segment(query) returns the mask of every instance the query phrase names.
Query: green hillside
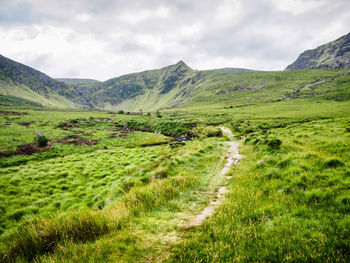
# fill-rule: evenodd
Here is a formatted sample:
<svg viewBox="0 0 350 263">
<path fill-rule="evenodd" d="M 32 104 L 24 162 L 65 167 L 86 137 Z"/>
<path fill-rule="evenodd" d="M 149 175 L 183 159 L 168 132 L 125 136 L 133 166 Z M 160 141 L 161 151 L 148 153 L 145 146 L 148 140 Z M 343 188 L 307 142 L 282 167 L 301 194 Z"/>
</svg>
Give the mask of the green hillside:
<svg viewBox="0 0 350 263">
<path fill-rule="evenodd" d="M 298 57 L 296 61 L 288 66 L 285 70 L 307 69 L 328 68 L 338 69 L 345 68 L 350 68 L 350 33 L 341 37 L 336 40 L 320 46 L 315 49 L 305 51 Z"/>
<path fill-rule="evenodd" d="M 55 80 L 36 70 L 2 57 L 0 61 L 0 94 L 4 96 L 11 96 L 24 99 L 47 107 L 66 108 L 93 108 L 112 111 L 123 110 L 127 112 L 152 111 L 183 107 L 235 107 L 255 103 L 263 103 L 281 101 L 299 98 L 318 97 L 323 99 L 342 100 L 349 100 L 349 71 L 345 69 L 341 70 L 327 69 L 307 70 L 276 72 L 243 72 L 239 74 L 233 73 L 221 73 L 213 71 L 200 71 L 191 69 L 183 61 L 163 68 L 125 75 L 102 82 L 97 82 L 85 80 L 70 80 L 70 85 Z"/>
<path fill-rule="evenodd" d="M 326 99 L 335 99 L 339 95 L 343 101 L 349 97 L 349 81 L 348 70 L 311 70 L 276 72 L 249 72 L 237 74 L 233 73 L 224 74 L 212 71 L 199 71 L 191 69 L 183 61 L 176 64 L 160 69 L 131 74 L 112 79 L 97 85 L 86 86 L 80 85 L 79 90 L 88 101 L 96 108 L 108 110 L 141 111 L 152 111 L 177 107 L 192 107 L 196 105 L 217 105 L 234 106 L 260 102 L 268 102 L 320 96 Z"/>
<path fill-rule="evenodd" d="M 43 73 L 32 68 L 7 58 L 0 55 L 0 94 L 4 96 L 11 96 L 31 101 L 47 107 L 69 108 L 84 107 L 84 105 L 79 105 L 79 97 L 73 88 L 59 81 L 53 79 Z"/>
<path fill-rule="evenodd" d="M 191 92 L 192 85 L 199 79 L 199 72 L 191 69 L 183 62 L 181 61 L 176 64 L 160 69 L 125 75 L 120 77 L 111 79 L 104 82 L 95 89 L 92 89 L 92 93 L 86 95 L 97 108 L 109 110 L 115 110 L 122 109 L 128 111 L 146 110 L 146 111 L 169 107 L 169 106 L 184 97 Z"/>
<path fill-rule="evenodd" d="M 38 103 L 32 101 L 17 97 L 12 96 L 8 96 L 0 95 L 0 106 L 11 107 L 22 106 L 41 107 L 42 105 Z"/>
<path fill-rule="evenodd" d="M 257 70 L 254 70 L 242 68 L 234 68 L 224 67 L 226 68 L 212 69 L 212 71 L 213 71 L 221 73 L 236 73 L 253 72 Z"/>
</svg>

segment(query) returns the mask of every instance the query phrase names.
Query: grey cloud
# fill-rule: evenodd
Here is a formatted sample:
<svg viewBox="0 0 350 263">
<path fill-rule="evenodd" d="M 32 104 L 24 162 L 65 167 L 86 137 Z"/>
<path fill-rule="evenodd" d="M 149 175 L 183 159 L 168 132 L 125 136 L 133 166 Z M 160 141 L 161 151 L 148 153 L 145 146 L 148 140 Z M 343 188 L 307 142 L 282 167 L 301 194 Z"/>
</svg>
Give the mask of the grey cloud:
<svg viewBox="0 0 350 263">
<path fill-rule="evenodd" d="M 42 54 L 44 55 L 40 55 L 33 57 L 32 55 L 32 60 L 31 58 L 28 62 L 35 68 L 40 68 L 48 66 L 50 62 L 50 55 L 48 54 Z"/>
<path fill-rule="evenodd" d="M 10 26 L 17 25 L 22 25 L 31 24 L 31 23 L 40 21 L 40 16 L 37 15 L 33 7 L 28 3 L 23 3 L 19 1 L 13 0 L 14 1 L 8 0 L 2 0 L 0 4 L 0 25 Z"/>
<path fill-rule="evenodd" d="M 323 41 L 330 41 L 346 33 L 350 27 L 350 2 L 346 0 L 320 0 L 322 5 L 298 14 L 284 10 L 280 10 L 274 0 L 235 0 L 235 4 L 240 2 L 241 8 L 238 12 L 234 5 L 230 8 L 230 1 L 223 0 L 219 1 L 205 0 L 200 1 L 176 0 L 137 0 L 133 1 L 109 0 L 2 0 L 0 6 L 0 27 L 9 30 L 13 28 L 43 25 L 59 29 L 67 29 L 71 33 L 66 37 L 73 45 L 90 38 L 101 44 L 101 54 L 92 61 L 84 61 L 85 57 L 91 59 L 88 55 L 91 50 L 80 50 L 81 62 L 69 63 L 75 58 L 65 57 L 67 68 L 58 68 L 56 75 L 67 74 L 75 75 L 80 74 L 84 77 L 94 77 L 103 79 L 142 68 L 164 66 L 182 59 L 189 64 L 198 67 L 210 68 L 212 66 L 204 63 L 221 59 L 222 63 L 247 59 L 250 68 L 261 68 L 262 64 L 267 69 L 282 69 L 294 60 L 298 54 L 310 46 Z M 54 72 L 56 60 L 49 56 L 44 60 Z M 198 30 L 191 33 L 181 32 L 182 27 L 198 26 Z M 170 12 L 165 16 L 153 13 L 160 8 L 166 8 Z M 228 13 L 228 17 L 219 17 L 220 8 Z M 239 67 L 243 65 L 222 64 L 221 66 L 232 66 Z M 80 65 L 81 69 L 72 68 Z M 45 64 L 40 64 L 44 71 Z M 143 13 L 149 14 L 142 18 Z M 78 18 L 85 15 L 86 19 Z M 305 5 L 311 1 L 305 0 Z M 97 65 L 92 70 L 91 65 Z M 52 49 L 56 48 L 53 42 Z M 235 15 L 230 17 L 230 13 Z"/>
</svg>

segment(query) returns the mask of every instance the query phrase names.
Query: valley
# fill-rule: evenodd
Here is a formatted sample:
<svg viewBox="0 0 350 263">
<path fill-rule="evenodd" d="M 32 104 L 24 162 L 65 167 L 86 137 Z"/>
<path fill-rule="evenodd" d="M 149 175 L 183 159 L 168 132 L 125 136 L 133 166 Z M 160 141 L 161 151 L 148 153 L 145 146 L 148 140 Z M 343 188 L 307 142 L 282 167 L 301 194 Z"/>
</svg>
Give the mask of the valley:
<svg viewBox="0 0 350 263">
<path fill-rule="evenodd" d="M 345 67 L 325 67 L 278 71 L 258 71 L 239 68 L 224 68 L 212 70 L 194 70 L 181 61 L 167 67 L 119 76 L 103 82 L 88 78 L 81 79 L 67 78 L 54 79 L 39 71 L 1 56 L 0 65 L 0 262 L 233 262 L 348 262 L 350 257 L 350 70 Z M 342 49 L 346 53 L 337 40 L 336 47 Z"/>
</svg>

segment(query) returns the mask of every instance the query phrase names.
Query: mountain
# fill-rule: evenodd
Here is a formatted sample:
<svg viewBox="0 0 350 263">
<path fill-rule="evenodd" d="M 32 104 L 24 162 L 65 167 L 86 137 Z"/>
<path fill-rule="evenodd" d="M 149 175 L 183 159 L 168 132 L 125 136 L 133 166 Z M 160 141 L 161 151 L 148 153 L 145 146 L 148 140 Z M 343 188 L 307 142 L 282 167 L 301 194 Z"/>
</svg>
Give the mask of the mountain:
<svg viewBox="0 0 350 263">
<path fill-rule="evenodd" d="M 96 83 L 100 83 L 100 81 L 99 80 L 91 79 L 72 78 L 55 78 L 55 80 L 63 82 L 66 84 L 71 85 L 76 85 L 87 84 Z"/>
<path fill-rule="evenodd" d="M 145 71 L 126 75 L 108 80 L 96 86 L 89 89 L 83 88 L 79 89 L 91 102 L 96 108 L 110 110 L 116 110 L 121 109 L 129 111 L 150 110 L 168 107 L 175 104 L 188 94 L 194 83 L 199 72 L 188 67 L 182 60 L 175 64 L 159 69 Z"/>
<path fill-rule="evenodd" d="M 295 62 L 287 66 L 286 70 L 308 69 L 329 68 L 337 69 L 344 68 L 350 68 L 350 33 L 341 37 L 334 41 L 328 43 L 324 45 L 320 46 L 315 49 L 305 51 L 299 56 Z"/>
<path fill-rule="evenodd" d="M 219 73 L 242 73 L 251 72 L 255 72 L 255 70 L 248 69 L 242 68 L 221 68 L 217 69 L 213 69 L 211 70 Z"/>
<path fill-rule="evenodd" d="M 1 56 L 0 61 L 0 106 L 16 106 L 20 105 L 33 106 L 41 105 L 46 107 L 102 109 L 115 111 L 119 110 L 130 111 L 152 111 L 180 107 L 194 108 L 199 107 L 238 107 L 252 104 L 294 99 L 305 99 L 350 100 L 350 71 L 342 69 L 312 69 L 305 71 L 262 72 L 258 71 L 242 74 L 231 73 L 223 74 L 212 70 L 200 71 L 192 69 L 182 61 L 163 68 L 129 74 L 110 79 L 104 82 L 80 83 L 80 79 L 69 84 L 55 80 L 41 72 Z"/>
<path fill-rule="evenodd" d="M 2 100 L 10 102 L 13 101 L 17 101 L 14 103 L 19 103 L 22 101 L 30 101 L 42 106 L 67 108 L 78 107 L 82 107 L 78 102 L 77 92 L 71 87 L 62 82 L 54 80 L 45 74 L 30 67 L 14 61 L 1 55 L 0 56 L 0 95 L 2 95 Z M 18 98 L 20 99 L 13 99 Z"/>
</svg>

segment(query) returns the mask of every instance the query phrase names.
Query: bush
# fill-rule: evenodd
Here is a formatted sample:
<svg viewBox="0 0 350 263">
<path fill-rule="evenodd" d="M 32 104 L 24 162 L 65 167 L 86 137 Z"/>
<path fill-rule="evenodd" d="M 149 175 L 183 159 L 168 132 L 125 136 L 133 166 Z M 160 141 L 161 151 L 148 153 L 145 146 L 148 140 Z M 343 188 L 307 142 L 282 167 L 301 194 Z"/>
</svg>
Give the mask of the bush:
<svg viewBox="0 0 350 263">
<path fill-rule="evenodd" d="M 46 147 L 48 144 L 48 140 L 44 134 L 40 132 L 36 132 L 35 135 L 35 142 L 38 147 Z"/>
<path fill-rule="evenodd" d="M 209 137 L 222 137 L 223 134 L 221 130 L 220 129 L 216 129 L 218 130 L 212 131 L 207 132 L 206 136 Z"/>
<path fill-rule="evenodd" d="M 124 111 L 122 110 L 120 110 L 116 113 L 120 114 L 124 114 Z"/>
<path fill-rule="evenodd" d="M 324 167 L 327 168 L 332 168 L 343 167 L 344 165 L 344 163 L 337 159 L 333 159 L 329 160 L 324 163 Z"/>
<path fill-rule="evenodd" d="M 276 138 L 272 138 L 274 139 L 267 140 L 266 143 L 267 145 L 273 149 L 279 149 L 281 144 L 282 144 L 282 141 Z"/>
<path fill-rule="evenodd" d="M 163 117 L 161 113 L 162 112 L 157 111 L 156 114 L 157 119 L 158 118 L 162 118 Z"/>
</svg>

